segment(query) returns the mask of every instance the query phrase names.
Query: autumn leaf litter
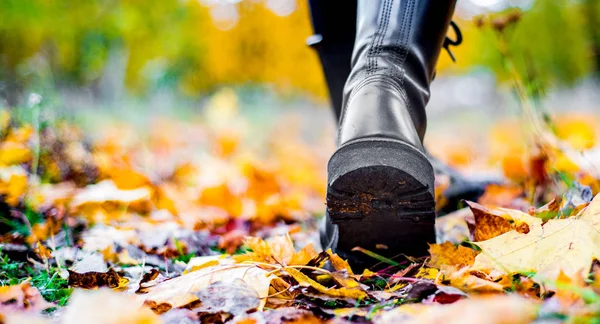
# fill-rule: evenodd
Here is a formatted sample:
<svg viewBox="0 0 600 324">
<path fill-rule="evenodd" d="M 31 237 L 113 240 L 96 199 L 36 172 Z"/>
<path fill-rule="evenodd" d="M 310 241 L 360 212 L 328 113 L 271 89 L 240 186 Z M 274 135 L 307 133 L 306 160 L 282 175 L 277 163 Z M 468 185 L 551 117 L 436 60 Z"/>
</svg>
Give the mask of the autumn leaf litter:
<svg viewBox="0 0 600 324">
<path fill-rule="evenodd" d="M 504 182 L 490 186 L 482 198 L 437 219 L 438 243 L 430 246 L 430 256 L 419 258 L 403 256 L 360 272 L 331 251 L 322 251 L 318 245 L 317 225 L 324 206 L 324 163 L 332 147 L 306 144 L 292 128 L 267 138 L 267 151 L 257 155 L 242 139 L 255 130 L 242 118 L 235 119 L 234 127 L 223 126 L 233 108 L 221 109 L 217 106 L 232 104 L 227 90 L 216 95 L 202 121 L 156 120 L 144 140 L 126 124 L 103 130 L 102 135 L 91 139 L 71 123 L 60 123 L 41 129 L 12 120 L 8 111 L 0 113 L 0 156 L 1 230 L 0 321 L 7 323 L 162 323 L 278 323 L 371 322 L 375 323 L 420 322 L 504 322 L 511 323 L 550 319 L 589 320 L 598 316 L 600 309 L 600 250 L 600 196 L 596 196 L 600 183 L 589 167 L 581 168 L 580 154 L 573 156 L 563 148 L 573 143 L 549 133 L 543 141 L 535 134 L 523 148 L 509 148 L 503 151 L 526 150 L 524 156 L 498 155 Z M 44 145 L 38 155 L 33 148 L 34 136 Z M 492 169 L 499 163 L 492 163 L 467 166 Z M 440 175 L 436 191 L 448 186 Z M 443 195 L 438 195 L 438 209 L 444 207 Z"/>
</svg>

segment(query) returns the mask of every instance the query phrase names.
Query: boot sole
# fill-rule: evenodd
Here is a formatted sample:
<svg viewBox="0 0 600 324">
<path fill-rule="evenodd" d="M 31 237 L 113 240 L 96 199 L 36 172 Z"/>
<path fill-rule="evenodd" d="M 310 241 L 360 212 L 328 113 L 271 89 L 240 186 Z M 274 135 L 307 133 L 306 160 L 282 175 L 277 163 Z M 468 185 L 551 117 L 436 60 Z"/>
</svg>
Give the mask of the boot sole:
<svg viewBox="0 0 600 324">
<path fill-rule="evenodd" d="M 367 140 L 344 145 L 334 153 L 328 164 L 327 214 L 329 219 L 337 228 L 333 242 L 334 251 L 356 264 L 366 267 L 378 261 L 360 252 L 352 250 L 356 247 L 360 247 L 389 258 L 402 254 L 421 257 L 427 253 L 428 243 L 435 243 L 435 209 L 433 168 L 425 156 L 414 148 L 399 141 L 385 140 Z"/>
</svg>

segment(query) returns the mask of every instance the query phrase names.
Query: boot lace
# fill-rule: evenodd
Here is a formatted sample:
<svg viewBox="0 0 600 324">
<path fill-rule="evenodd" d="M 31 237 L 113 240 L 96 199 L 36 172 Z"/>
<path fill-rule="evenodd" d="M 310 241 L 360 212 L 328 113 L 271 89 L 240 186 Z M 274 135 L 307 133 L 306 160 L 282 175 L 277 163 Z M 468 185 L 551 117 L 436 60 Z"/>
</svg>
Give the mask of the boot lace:
<svg viewBox="0 0 600 324">
<path fill-rule="evenodd" d="M 443 48 L 447 51 L 453 62 L 456 62 L 456 59 L 450 49 L 450 46 L 457 46 L 461 44 L 463 39 L 462 34 L 457 24 L 453 21 L 450 22 L 450 26 L 453 29 L 456 36 L 456 39 L 452 39 L 447 36 L 446 37 L 443 44 Z"/>
</svg>

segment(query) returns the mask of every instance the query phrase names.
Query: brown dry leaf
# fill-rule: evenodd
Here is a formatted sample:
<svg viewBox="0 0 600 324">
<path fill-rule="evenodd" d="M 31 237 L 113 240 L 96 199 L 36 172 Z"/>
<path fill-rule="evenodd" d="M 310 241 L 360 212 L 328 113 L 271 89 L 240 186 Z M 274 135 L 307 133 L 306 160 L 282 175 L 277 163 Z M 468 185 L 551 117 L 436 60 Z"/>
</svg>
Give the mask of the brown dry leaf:
<svg viewBox="0 0 600 324">
<path fill-rule="evenodd" d="M 127 283 L 127 279 L 122 278 L 115 270 L 111 269 L 107 272 L 98 272 L 92 271 L 83 273 L 79 273 L 69 270 L 68 271 L 69 273 L 68 284 L 70 287 L 74 287 L 88 289 L 95 289 L 101 287 L 117 288 L 122 286 Z"/>
<path fill-rule="evenodd" d="M 497 213 L 483 206 L 473 202 L 466 201 L 474 215 L 475 223 L 471 228 L 473 235 L 473 239 L 475 242 L 484 241 L 510 231 L 513 229 L 510 222 L 501 217 L 501 214 Z"/>
<path fill-rule="evenodd" d="M 530 300 L 513 295 L 498 295 L 488 297 L 469 299 L 463 299 L 451 304 L 440 305 L 440 304 L 429 305 L 421 304 L 406 304 L 378 316 L 374 322 L 375 324 L 400 323 L 423 323 L 466 324 L 473 323 L 506 324 L 529 323 L 536 318 L 538 308 L 536 304 Z"/>
<path fill-rule="evenodd" d="M 247 261 L 258 262 L 263 262 L 282 265 L 305 265 L 314 257 L 318 254 L 312 244 L 308 244 L 298 252 L 295 251 L 293 243 L 289 235 L 282 236 L 277 236 L 265 241 L 262 239 L 254 237 L 250 237 L 246 238 L 245 243 L 252 251 L 242 255 L 234 256 L 233 259 L 239 263 Z"/>
<path fill-rule="evenodd" d="M 291 267 L 285 267 L 283 270 L 291 276 L 302 286 L 307 287 L 311 287 L 320 292 L 329 296 L 341 298 L 362 299 L 368 297 L 367 293 L 358 286 L 354 288 L 348 288 L 344 287 L 335 289 L 336 288 L 328 288 L 324 286 L 313 280 L 299 271 Z"/>
<path fill-rule="evenodd" d="M 139 301 L 132 297 L 106 289 L 100 289 L 96 291 L 75 290 L 71 297 L 69 304 L 61 318 L 61 323 L 68 324 L 77 324 L 81 323 L 98 324 L 157 324 L 162 322 L 159 317 L 152 312 L 149 308 L 143 307 Z"/>
<path fill-rule="evenodd" d="M 150 272 L 146 273 L 144 273 L 141 280 L 140 280 L 138 289 L 134 292 L 137 294 L 143 294 L 147 293 L 148 288 L 155 285 L 156 283 L 157 282 L 152 283 L 160 276 L 160 271 L 156 269 L 152 268 Z"/>
<path fill-rule="evenodd" d="M 597 195 L 588 207 L 578 216 L 573 216 L 566 219 L 553 219 L 544 224 L 533 224 L 527 234 L 520 233 L 515 230 L 506 233 L 486 241 L 475 243 L 483 250 L 476 258 L 472 269 L 486 271 L 493 269 L 507 273 L 534 272 L 556 279 L 561 269 L 569 277 L 579 274 L 585 275 L 591 267 L 593 259 L 600 258 L 600 195 Z"/>
<path fill-rule="evenodd" d="M 430 244 L 429 252 L 431 257 L 427 265 L 430 267 L 441 269 L 445 269 L 449 267 L 458 269 L 472 265 L 478 252 L 472 249 L 461 246 L 456 246 L 449 242 L 445 242 L 442 244 Z"/>
<path fill-rule="evenodd" d="M 468 224 L 473 234 L 473 239 L 475 242 L 484 241 L 513 230 L 513 229 L 521 233 L 528 233 L 531 225 L 540 225 L 543 221 L 538 218 L 517 210 L 502 208 L 490 209 L 474 202 L 466 201 L 474 215 L 474 224 Z"/>
<path fill-rule="evenodd" d="M 232 265 L 219 265 L 207 267 L 185 274 L 181 276 L 161 283 L 148 289 L 148 294 L 138 296 L 141 300 L 147 302 L 153 302 L 160 305 L 166 304 L 173 308 L 177 308 L 198 300 L 194 293 L 209 286 L 212 283 L 221 281 L 225 283 L 232 282 L 239 279 L 243 281 L 255 290 L 261 299 L 260 309 L 264 306 L 271 282 L 276 277 L 269 274 L 269 272 L 251 264 L 236 264 Z"/>
<path fill-rule="evenodd" d="M 27 312 L 39 312 L 45 309 L 56 307 L 56 305 L 45 301 L 37 288 L 31 286 L 30 282 L 26 281 L 16 285 L 0 287 L 0 313 Z"/>
</svg>

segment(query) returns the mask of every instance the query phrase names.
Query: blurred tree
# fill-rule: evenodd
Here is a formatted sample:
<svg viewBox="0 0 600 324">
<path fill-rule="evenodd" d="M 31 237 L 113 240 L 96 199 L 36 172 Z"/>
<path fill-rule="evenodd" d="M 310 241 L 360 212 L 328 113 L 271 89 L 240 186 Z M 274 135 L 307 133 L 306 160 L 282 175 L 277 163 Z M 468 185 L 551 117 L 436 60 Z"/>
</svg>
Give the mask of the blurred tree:
<svg viewBox="0 0 600 324">
<path fill-rule="evenodd" d="M 264 82 L 273 83 L 284 89 L 295 88 L 325 96 L 324 87 L 317 58 L 305 44 L 305 39 L 311 33 L 307 5 L 304 1 L 298 2 L 297 9 L 280 16 L 259 1 L 246 1 L 236 4 L 222 2 L 234 8 L 236 20 L 230 22 L 218 20 L 219 4 L 200 0 L 167 0 L 161 1 L 139 0 L 54 0 L 0 0 L 0 94 L 12 105 L 16 104 L 22 90 L 31 86 L 62 87 L 86 87 L 96 92 L 111 53 L 118 53 L 125 57 L 125 73 L 123 83 L 133 93 L 142 94 L 163 86 L 173 87 L 191 96 L 224 83 Z M 279 8 L 266 1 L 272 8 Z"/>
<path fill-rule="evenodd" d="M 85 87 L 101 98 L 104 94 L 99 90 L 106 84 L 127 89 L 133 94 L 144 94 L 165 86 L 188 95 L 197 95 L 222 84 L 257 82 L 275 84 L 279 90 L 308 92 L 324 98 L 326 93 L 319 64 L 315 54 L 305 45 L 305 38 L 311 34 L 307 4 L 305 0 L 246 0 L 239 2 L 215 0 L 52 0 L 0 0 L 0 96 L 14 106 L 22 96 L 24 88 L 38 91 L 74 87 Z M 461 20 L 466 42 L 454 50 L 459 64 L 451 64 L 445 54 L 441 57 L 439 73 L 449 70 L 465 71 L 476 65 L 484 65 L 496 72 L 501 80 L 507 78 L 506 57 L 510 57 L 517 71 L 528 78 L 535 92 L 555 83 L 572 82 L 600 67 L 599 50 L 600 6 L 597 0 L 536 0 L 531 9 L 521 12 L 518 23 L 499 29 L 500 16 L 493 18 L 482 29 L 474 28 L 473 22 Z M 116 70 L 124 72 L 115 77 L 106 77 Z"/>
</svg>

